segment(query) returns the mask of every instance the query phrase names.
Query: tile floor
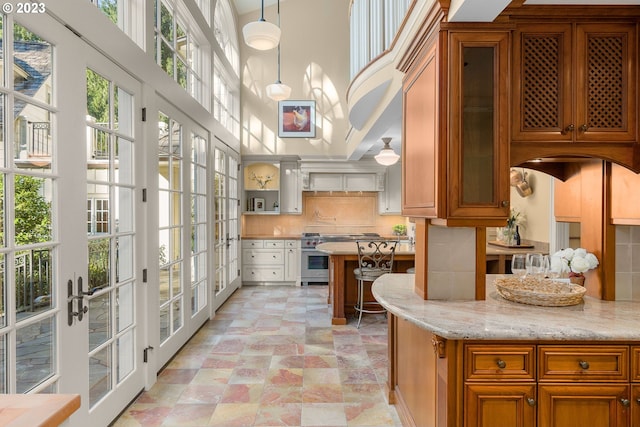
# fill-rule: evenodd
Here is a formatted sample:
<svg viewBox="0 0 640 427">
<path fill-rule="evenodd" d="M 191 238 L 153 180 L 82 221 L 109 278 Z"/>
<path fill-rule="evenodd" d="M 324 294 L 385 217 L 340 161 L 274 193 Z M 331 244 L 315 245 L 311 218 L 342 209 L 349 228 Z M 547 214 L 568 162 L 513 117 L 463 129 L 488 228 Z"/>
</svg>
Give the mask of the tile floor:
<svg viewBox="0 0 640 427">
<path fill-rule="evenodd" d="M 150 426 L 168 427 L 203 426 L 261 426 L 345 427 L 350 426 L 385 427 L 401 425 L 394 406 L 387 404 L 383 392 L 387 374 L 387 327 L 384 315 L 365 315 L 359 330 L 355 328 L 356 320 L 351 318 L 346 326 L 332 326 L 327 305 L 327 286 L 284 287 L 266 286 L 244 286 L 235 293 L 160 373 L 156 384 L 148 391 L 141 394 L 113 424 L 117 427 Z"/>
</svg>

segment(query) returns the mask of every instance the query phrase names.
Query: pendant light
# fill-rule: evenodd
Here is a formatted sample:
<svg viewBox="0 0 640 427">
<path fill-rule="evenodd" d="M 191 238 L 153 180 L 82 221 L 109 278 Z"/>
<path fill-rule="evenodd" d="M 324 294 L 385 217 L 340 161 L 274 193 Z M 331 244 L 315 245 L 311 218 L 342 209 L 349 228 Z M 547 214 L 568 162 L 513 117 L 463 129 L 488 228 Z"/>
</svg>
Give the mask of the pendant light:
<svg viewBox="0 0 640 427">
<path fill-rule="evenodd" d="M 384 143 L 384 146 L 379 153 L 374 157 L 376 161 L 380 164 L 385 166 L 389 166 L 395 164 L 399 160 L 400 156 L 394 152 L 394 150 L 390 147 L 390 143 L 392 138 L 388 137 L 381 138 Z"/>
<path fill-rule="evenodd" d="M 277 47 L 277 79 L 275 83 L 271 84 L 266 87 L 266 92 L 267 96 L 275 101 L 281 101 L 289 98 L 291 92 L 291 88 L 281 82 L 280 77 L 280 57 L 281 41 Z M 278 27 L 280 29 L 280 0 L 278 0 L 277 5 Z"/>
<path fill-rule="evenodd" d="M 275 48 L 279 43 L 281 32 L 279 27 L 271 23 L 267 22 L 264 18 L 264 0 L 261 1 L 261 16 L 259 20 L 246 24 L 243 28 L 243 35 L 246 44 L 255 49 L 260 50 L 269 50 Z"/>
</svg>

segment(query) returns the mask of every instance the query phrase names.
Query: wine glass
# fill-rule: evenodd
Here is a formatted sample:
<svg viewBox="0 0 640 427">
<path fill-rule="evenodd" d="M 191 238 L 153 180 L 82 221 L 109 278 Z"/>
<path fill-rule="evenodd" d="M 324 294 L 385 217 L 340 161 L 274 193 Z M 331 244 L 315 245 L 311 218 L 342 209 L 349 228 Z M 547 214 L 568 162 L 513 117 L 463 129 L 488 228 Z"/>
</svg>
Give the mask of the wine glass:
<svg viewBox="0 0 640 427">
<path fill-rule="evenodd" d="M 512 256 L 511 269 L 512 273 L 516 276 L 521 280 L 523 279 L 527 272 L 526 263 L 526 254 L 515 254 Z"/>
<path fill-rule="evenodd" d="M 527 274 L 531 274 L 534 277 L 540 279 L 544 273 L 543 258 L 542 254 L 538 253 L 527 253 L 526 258 L 526 268 Z"/>
<path fill-rule="evenodd" d="M 546 278 L 550 276 L 551 272 L 550 265 L 550 259 L 549 255 L 543 255 L 542 258 L 542 269 L 543 267 L 542 274 L 542 278 Z"/>
</svg>

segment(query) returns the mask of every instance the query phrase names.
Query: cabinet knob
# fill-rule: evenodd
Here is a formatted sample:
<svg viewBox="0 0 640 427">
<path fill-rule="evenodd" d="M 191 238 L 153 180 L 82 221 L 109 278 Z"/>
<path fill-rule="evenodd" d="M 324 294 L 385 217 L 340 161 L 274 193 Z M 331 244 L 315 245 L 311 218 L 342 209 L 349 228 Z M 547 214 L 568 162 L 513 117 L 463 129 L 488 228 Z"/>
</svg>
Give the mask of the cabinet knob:
<svg viewBox="0 0 640 427">
<path fill-rule="evenodd" d="M 581 368 L 587 370 L 585 369 L 589 369 L 589 363 L 586 361 L 580 360 L 578 363 Z"/>
<path fill-rule="evenodd" d="M 501 206 L 503 207 L 507 207 L 509 206 L 509 202 L 508 200 L 504 200 L 501 202 Z"/>
<path fill-rule="evenodd" d="M 579 129 L 582 132 L 586 132 L 588 130 L 588 126 L 585 124 L 584 124 L 580 126 Z"/>
<path fill-rule="evenodd" d="M 640 397 L 638 397 L 637 399 L 636 397 L 636 401 L 640 406 Z"/>
<path fill-rule="evenodd" d="M 620 402 L 624 407 L 628 407 L 630 404 L 630 400 L 625 398 L 620 398 Z"/>
<path fill-rule="evenodd" d="M 527 404 L 529 404 L 531 406 L 535 406 L 536 404 L 536 402 L 534 398 L 528 397 L 526 398 Z"/>
<path fill-rule="evenodd" d="M 561 131 L 561 134 L 565 135 L 570 132 L 573 132 L 575 129 L 575 125 L 571 124 L 569 125 Z"/>
<path fill-rule="evenodd" d="M 496 362 L 497 366 L 501 369 L 507 368 L 506 367 L 506 362 L 500 359 L 499 358 Z"/>
</svg>

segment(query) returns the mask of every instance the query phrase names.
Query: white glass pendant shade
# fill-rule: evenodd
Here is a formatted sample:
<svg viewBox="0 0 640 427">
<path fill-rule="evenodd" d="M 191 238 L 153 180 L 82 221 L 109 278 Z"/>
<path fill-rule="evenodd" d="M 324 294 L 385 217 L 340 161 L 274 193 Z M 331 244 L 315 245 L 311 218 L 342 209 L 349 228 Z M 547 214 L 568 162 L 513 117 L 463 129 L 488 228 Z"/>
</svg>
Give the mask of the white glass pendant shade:
<svg viewBox="0 0 640 427">
<path fill-rule="evenodd" d="M 395 164 L 399 160 L 400 156 L 394 152 L 390 145 L 391 138 L 386 137 L 381 139 L 384 143 L 384 148 L 374 157 L 376 161 L 380 164 L 385 166 L 389 166 Z"/>
<path fill-rule="evenodd" d="M 267 96 L 275 101 L 279 101 L 284 100 L 289 98 L 291 93 L 291 89 L 288 85 L 282 84 L 279 80 L 272 84 L 271 84 L 266 87 L 266 92 Z"/>
<path fill-rule="evenodd" d="M 268 22 L 263 19 L 248 23 L 243 28 L 243 35 L 246 44 L 255 49 L 260 50 L 267 50 L 275 48 L 279 44 L 281 32 L 280 28 L 276 25 Z"/>
</svg>

